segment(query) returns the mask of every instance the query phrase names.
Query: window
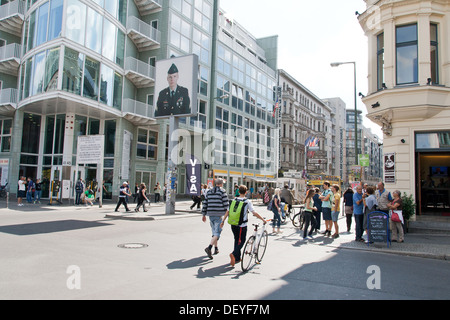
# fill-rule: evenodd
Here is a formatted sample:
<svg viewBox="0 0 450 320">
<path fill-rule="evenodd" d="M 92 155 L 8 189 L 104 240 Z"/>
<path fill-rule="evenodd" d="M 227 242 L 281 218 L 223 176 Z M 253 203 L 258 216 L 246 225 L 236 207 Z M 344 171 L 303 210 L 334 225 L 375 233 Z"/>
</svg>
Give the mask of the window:
<svg viewBox="0 0 450 320">
<path fill-rule="evenodd" d="M 438 26 L 435 24 L 431 24 L 430 27 L 430 37 L 431 41 L 430 46 L 431 71 L 431 79 L 432 83 L 437 84 L 439 84 L 439 74 L 438 69 L 439 65 L 438 52 Z"/>
<path fill-rule="evenodd" d="M 157 156 L 158 132 L 139 128 L 138 131 L 137 155 L 138 158 L 149 160 L 156 160 Z"/>
<path fill-rule="evenodd" d="M 61 34 L 62 27 L 63 5 L 64 0 L 52 0 L 50 6 L 49 26 L 48 29 L 48 41 L 52 40 L 60 36 Z"/>
<path fill-rule="evenodd" d="M 107 19 L 104 19 L 103 36 L 102 55 L 107 58 L 111 61 L 115 61 L 116 37 L 117 39 L 116 33 L 117 35 L 117 29 L 114 24 Z"/>
<path fill-rule="evenodd" d="M 397 85 L 417 83 L 418 81 L 418 46 L 417 23 L 412 25 L 402 26 L 396 28 L 396 59 Z"/>
<path fill-rule="evenodd" d="M 186 52 L 190 52 L 191 25 L 183 19 L 175 14 L 171 14 L 171 26 L 170 39 L 170 43 L 176 47 Z"/>
<path fill-rule="evenodd" d="M 105 158 L 113 158 L 114 156 L 115 147 L 116 127 L 116 120 L 106 120 L 105 123 L 105 127 L 104 131 L 105 137 L 105 152 L 104 154 Z M 92 134 L 94 133 L 89 133 Z"/>
<path fill-rule="evenodd" d="M 76 42 L 80 44 L 84 45 L 85 37 L 86 13 L 86 5 L 77 0 L 68 0 L 66 12 L 67 17 L 66 20 L 66 26 L 65 33 L 67 38 Z"/>
<path fill-rule="evenodd" d="M 22 144 L 21 151 L 25 153 L 38 154 L 39 152 L 39 144 L 41 128 L 41 116 L 32 114 L 24 113 L 23 122 L 23 127 Z"/>
<path fill-rule="evenodd" d="M 99 89 L 99 83 L 100 63 L 96 61 L 86 57 L 85 62 L 84 77 L 83 92 L 83 96 L 96 100 L 98 99 Z"/>
<path fill-rule="evenodd" d="M 88 31 L 86 34 L 86 47 L 100 54 L 101 54 L 102 42 L 100 39 L 102 39 L 103 17 L 96 11 L 88 7 L 88 15 L 86 27 Z"/>
<path fill-rule="evenodd" d="M 43 5 L 37 10 L 36 9 L 37 15 L 38 22 L 37 20 L 36 35 L 35 46 L 39 46 L 40 45 L 46 41 L 47 30 L 48 16 L 49 7 L 49 3 L 48 2 Z"/>
<path fill-rule="evenodd" d="M 114 71 L 110 68 L 102 64 L 101 68 L 101 72 L 100 95 L 100 102 L 102 102 L 108 105 L 109 106 L 113 106 L 113 102 L 114 82 Z"/>
<path fill-rule="evenodd" d="M 1 145 L 1 152 L 10 152 L 11 150 L 11 146 L 12 126 L 12 120 L 10 119 L 6 119 L 1 121 L 0 122 Z"/>
<path fill-rule="evenodd" d="M 77 52 L 76 51 L 66 47 L 65 49 L 64 58 L 63 84 L 63 89 L 68 92 L 76 94 L 81 95 L 81 88 L 83 69 L 84 55 Z"/>
<path fill-rule="evenodd" d="M 381 33 L 381 34 L 377 36 L 377 89 L 380 90 L 383 88 L 384 78 L 384 33 Z"/>
<path fill-rule="evenodd" d="M 48 92 L 53 91 L 57 89 L 59 72 L 59 66 L 60 48 L 55 48 L 47 51 L 47 55 L 46 59 L 44 79 L 43 86 L 43 91 Z"/>
</svg>

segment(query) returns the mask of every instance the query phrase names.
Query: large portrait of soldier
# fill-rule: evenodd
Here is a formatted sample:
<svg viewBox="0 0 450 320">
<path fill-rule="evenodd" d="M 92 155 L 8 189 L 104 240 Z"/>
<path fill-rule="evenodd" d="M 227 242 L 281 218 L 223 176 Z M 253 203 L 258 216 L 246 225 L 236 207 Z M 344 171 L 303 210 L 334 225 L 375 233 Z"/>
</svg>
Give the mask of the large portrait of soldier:
<svg viewBox="0 0 450 320">
<path fill-rule="evenodd" d="M 183 117 L 195 116 L 197 113 L 198 61 L 198 57 L 194 55 L 187 56 L 158 61 L 156 67 L 156 78 L 155 91 L 157 95 L 157 102 L 155 108 L 155 118 L 167 118 L 172 116 Z"/>
</svg>

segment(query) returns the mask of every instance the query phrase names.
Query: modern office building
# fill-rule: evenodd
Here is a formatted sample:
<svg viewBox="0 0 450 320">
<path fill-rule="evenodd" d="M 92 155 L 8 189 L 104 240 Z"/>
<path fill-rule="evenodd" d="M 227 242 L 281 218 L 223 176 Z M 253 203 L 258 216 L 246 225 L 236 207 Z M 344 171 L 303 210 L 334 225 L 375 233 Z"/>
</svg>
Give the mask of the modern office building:
<svg viewBox="0 0 450 320">
<path fill-rule="evenodd" d="M 279 70 L 279 83 L 281 91 L 281 97 L 280 114 L 281 118 L 280 129 L 280 173 L 290 171 L 303 173 L 303 169 L 308 174 L 331 174 L 333 166 L 332 159 L 332 148 L 333 144 L 332 135 L 332 109 L 313 93 L 300 83 L 285 70 Z M 311 151 L 304 146 L 309 144 L 310 138 L 317 139 L 318 150 Z"/>
<path fill-rule="evenodd" d="M 327 98 L 322 100 L 328 105 L 331 110 L 332 117 L 331 118 L 331 134 L 332 138 L 331 147 L 331 163 L 330 174 L 336 176 L 340 176 L 343 181 L 346 181 L 346 173 L 347 169 L 346 162 L 346 105 L 344 101 L 338 97 L 333 98 Z"/>
<path fill-rule="evenodd" d="M 199 57 L 198 78 L 199 84 L 198 113 L 196 117 L 180 119 L 180 126 L 190 132 L 193 138 L 191 144 L 196 156 L 201 156 L 209 141 L 202 141 L 202 134 L 209 129 L 216 129 L 223 133 L 235 129 L 244 135 L 230 142 L 218 134 L 215 141 L 214 160 L 203 173 L 205 183 L 208 172 L 236 183 L 266 181 L 276 177 L 275 120 L 272 116 L 275 103 L 277 48 L 277 37 L 256 39 L 237 23 L 227 19 L 217 0 L 139 0 L 52 0 L 2 1 L 0 8 L 0 118 L 1 131 L 0 160 L 2 185 L 9 182 L 11 192 L 14 196 L 19 175 L 43 180 L 43 198 L 49 198 L 53 189 L 53 197 L 72 197 L 75 177 L 83 177 L 88 185 L 95 185 L 103 175 L 105 189 L 104 198 L 113 198 L 118 195 L 118 186 L 127 180 L 131 184 L 143 182 L 152 187 L 157 181 L 163 186 L 166 176 L 168 149 L 168 120 L 154 120 L 155 90 L 155 66 L 157 61 L 195 53 Z M 78 136 L 104 135 L 103 161 L 99 164 L 81 164 L 77 158 Z M 178 194 L 185 194 L 185 166 L 178 167 Z"/>
<path fill-rule="evenodd" d="M 278 152 L 277 139 L 278 133 L 276 122 L 275 106 L 277 97 L 277 59 L 278 37 L 274 36 L 260 39 L 256 39 L 238 23 L 227 18 L 226 13 L 220 10 L 218 20 L 216 54 L 213 77 L 213 85 L 216 89 L 211 94 L 211 107 L 210 127 L 215 129 L 222 135 L 217 135 L 215 142 L 216 149 L 213 167 L 214 176 L 225 179 L 229 193 L 235 184 L 244 184 L 255 187 L 259 185 L 276 181 Z"/>
<path fill-rule="evenodd" d="M 346 171 L 344 180 L 355 183 L 357 181 L 362 181 L 371 185 L 375 185 L 382 180 L 383 166 L 382 160 L 383 148 L 383 142 L 378 136 L 372 133 L 371 129 L 364 126 L 362 111 L 358 110 L 358 154 L 368 156 L 368 166 L 361 167 L 359 174 L 355 174 L 354 166 L 364 165 L 365 164 L 356 163 L 355 154 L 355 137 L 354 133 L 355 123 L 355 111 L 352 109 L 346 109 L 346 132 L 345 139 Z"/>
<path fill-rule="evenodd" d="M 368 117 L 383 127 L 384 137 L 383 142 L 385 170 L 384 179 L 388 189 L 401 191 L 413 195 L 417 204 L 417 214 L 444 214 L 449 212 L 450 200 L 449 192 L 450 134 L 450 1 L 435 0 L 419 1 L 380 1 L 366 0 L 367 10 L 359 16 L 359 21 L 369 40 L 369 92 L 363 100 L 369 112 Z"/>
</svg>

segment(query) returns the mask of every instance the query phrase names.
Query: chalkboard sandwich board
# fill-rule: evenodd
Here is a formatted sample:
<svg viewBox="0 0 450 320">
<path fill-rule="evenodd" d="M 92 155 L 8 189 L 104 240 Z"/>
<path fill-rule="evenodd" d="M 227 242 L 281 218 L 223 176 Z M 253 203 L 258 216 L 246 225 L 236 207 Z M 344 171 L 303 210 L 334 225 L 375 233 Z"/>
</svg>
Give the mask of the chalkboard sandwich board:
<svg viewBox="0 0 450 320">
<path fill-rule="evenodd" d="M 389 229 L 389 215 L 383 212 L 374 211 L 368 214 L 367 220 L 368 222 L 368 244 L 370 245 L 371 242 L 379 242 L 383 243 L 383 242 L 387 243 L 388 248 L 390 242 Z"/>
</svg>

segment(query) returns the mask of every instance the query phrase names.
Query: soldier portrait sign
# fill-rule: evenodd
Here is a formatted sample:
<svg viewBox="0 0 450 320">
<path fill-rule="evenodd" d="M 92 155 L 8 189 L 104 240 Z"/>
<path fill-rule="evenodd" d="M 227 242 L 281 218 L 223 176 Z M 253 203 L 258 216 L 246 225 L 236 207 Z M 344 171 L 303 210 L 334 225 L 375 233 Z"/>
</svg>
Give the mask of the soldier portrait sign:
<svg viewBox="0 0 450 320">
<path fill-rule="evenodd" d="M 181 57 L 158 61 L 156 65 L 156 75 L 155 94 L 158 98 L 155 108 L 155 118 L 168 118 L 172 116 L 179 117 L 188 117 L 197 115 L 198 70 L 198 58 L 195 54 Z"/>
</svg>

